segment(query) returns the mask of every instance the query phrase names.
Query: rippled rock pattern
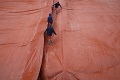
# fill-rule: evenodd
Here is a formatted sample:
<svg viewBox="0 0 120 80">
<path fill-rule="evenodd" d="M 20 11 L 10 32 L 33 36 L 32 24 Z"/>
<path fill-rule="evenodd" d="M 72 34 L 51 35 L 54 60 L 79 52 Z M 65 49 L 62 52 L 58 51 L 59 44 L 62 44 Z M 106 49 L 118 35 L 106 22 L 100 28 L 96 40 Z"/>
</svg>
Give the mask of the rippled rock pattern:
<svg viewBox="0 0 120 80">
<path fill-rule="evenodd" d="M 45 30 L 46 26 L 46 19 L 48 15 L 48 13 L 50 9 L 50 0 L 0 0 L 0 80 L 36 80 L 38 76 L 42 60 L 43 54 L 44 41 L 43 32 Z"/>
<path fill-rule="evenodd" d="M 46 80 L 119 80 L 120 78 L 120 1 L 118 0 L 60 0 L 61 3 L 63 7 L 62 11 L 58 14 L 56 20 L 55 24 L 54 24 L 58 35 L 53 38 L 54 41 L 52 45 L 47 45 L 46 47 L 44 62 L 42 70 L 43 74 L 43 79 Z"/>
<path fill-rule="evenodd" d="M 43 36 L 43 32 L 46 28 L 47 24 L 46 20 L 48 15 L 51 11 L 51 6 L 53 2 L 57 2 L 58 0 L 0 0 L 0 80 L 37 80 L 38 74 L 41 69 L 40 76 L 41 80 L 120 80 L 120 0 L 59 0 L 62 6 L 63 7 L 60 11 L 58 15 L 53 14 L 54 19 L 54 23 L 53 25 L 58 36 L 53 36 L 53 43 L 50 45 L 47 44 L 47 38 Z M 45 44 L 44 42 L 45 39 Z"/>
</svg>

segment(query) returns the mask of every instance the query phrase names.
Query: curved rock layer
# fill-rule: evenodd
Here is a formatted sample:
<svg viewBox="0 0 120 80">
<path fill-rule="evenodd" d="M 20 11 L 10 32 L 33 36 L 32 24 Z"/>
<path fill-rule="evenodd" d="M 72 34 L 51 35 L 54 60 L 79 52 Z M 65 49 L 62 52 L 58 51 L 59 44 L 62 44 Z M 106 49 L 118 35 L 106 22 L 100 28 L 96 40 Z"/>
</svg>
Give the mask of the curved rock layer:
<svg viewBox="0 0 120 80">
<path fill-rule="evenodd" d="M 50 6 L 51 6 L 52 1 L 50 0 L 0 0 L 0 79 L 3 80 L 36 80 L 38 76 L 42 60 L 44 43 L 43 31 L 45 30 L 47 24 L 46 21 L 48 15 L 49 10 L 51 10 Z"/>
<path fill-rule="evenodd" d="M 51 5 L 53 2 L 57 2 L 57 0 L 51 1 L 53 0 L 1 0 L 0 3 L 0 61 L 0 80 L 36 80 L 38 76 L 41 65 L 42 63 L 41 74 L 41 80 L 120 80 L 120 0 L 59 0 L 63 8 L 60 11 L 58 15 L 54 14 L 54 23 L 53 25 L 57 33 L 57 36 L 53 36 L 53 42 L 50 46 L 45 41 L 45 49 L 44 46 L 44 41 L 43 32 L 46 28 L 47 25 L 46 20 L 49 12 L 51 12 Z M 43 53 L 43 47 L 44 48 L 44 56 Z M 42 59 L 43 55 L 44 57 L 43 62 Z M 45 40 L 46 41 L 46 37 Z"/>
<path fill-rule="evenodd" d="M 120 0 L 59 0 L 63 8 L 59 13 L 58 15 L 54 15 L 53 14 L 55 23 L 54 24 L 55 29 L 58 35 L 53 37 L 53 43 L 50 45 L 46 44 L 45 46 L 44 57 L 45 55 L 44 60 L 42 66 L 42 76 L 43 80 L 119 80 L 120 78 Z"/>
</svg>

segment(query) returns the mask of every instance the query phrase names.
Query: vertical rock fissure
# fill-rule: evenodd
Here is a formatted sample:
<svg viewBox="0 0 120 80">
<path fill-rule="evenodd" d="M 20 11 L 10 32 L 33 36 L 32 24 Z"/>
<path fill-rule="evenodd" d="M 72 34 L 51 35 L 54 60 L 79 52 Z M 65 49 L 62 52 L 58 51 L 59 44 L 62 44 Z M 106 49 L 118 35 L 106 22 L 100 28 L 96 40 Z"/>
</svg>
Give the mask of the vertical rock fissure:
<svg viewBox="0 0 120 80">
<path fill-rule="evenodd" d="M 45 34 L 44 39 L 43 52 L 42 62 L 41 65 L 39 73 L 37 80 L 44 80 L 46 77 L 46 75 L 44 71 L 45 71 L 45 68 L 47 64 L 46 58 L 47 56 L 48 46 L 49 46 L 47 42 L 48 42 L 48 38 Z M 54 13 L 52 14 L 53 18 L 53 25 L 55 29 L 56 25 L 55 26 L 56 22 L 56 20 L 57 16 L 56 13 Z M 54 2 L 52 4 L 56 1 L 52 0 Z M 52 11 L 51 10 L 51 12 L 52 12 Z M 48 11 L 48 13 L 49 13 L 49 12 Z"/>
<path fill-rule="evenodd" d="M 39 73 L 37 80 L 43 80 L 42 77 L 43 79 L 42 74 L 42 69 L 45 56 L 45 49 L 46 45 L 45 47 L 46 43 L 45 45 L 46 40 L 46 36 L 44 36 L 44 41 L 43 50 L 43 54 L 42 61 Z"/>
<path fill-rule="evenodd" d="M 46 54 L 48 50 L 48 44 L 47 43 L 48 39 L 47 41 L 47 36 L 44 36 L 44 43 L 43 47 L 44 45 L 43 52 L 42 62 L 41 66 L 38 78 L 37 80 L 44 80 L 44 77 L 47 75 L 44 75 L 44 70 L 43 69 L 46 65 L 46 60 L 45 59 L 47 56 L 47 54 Z M 54 19 L 53 23 L 54 29 L 56 27 L 55 23 L 56 25 L 56 18 L 57 18 L 56 14 L 51 15 L 53 16 L 53 21 Z"/>
</svg>

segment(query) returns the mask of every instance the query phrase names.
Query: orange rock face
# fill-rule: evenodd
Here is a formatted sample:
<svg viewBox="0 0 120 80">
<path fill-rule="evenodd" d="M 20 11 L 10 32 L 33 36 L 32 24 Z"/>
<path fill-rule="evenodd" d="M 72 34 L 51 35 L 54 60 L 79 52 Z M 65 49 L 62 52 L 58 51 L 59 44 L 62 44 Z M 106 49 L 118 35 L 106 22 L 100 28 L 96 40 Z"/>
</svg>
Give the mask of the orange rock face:
<svg viewBox="0 0 120 80">
<path fill-rule="evenodd" d="M 0 80 L 36 80 L 38 76 L 42 60 L 43 52 L 44 41 L 43 32 L 45 30 L 47 23 L 46 24 L 46 19 L 48 15 L 50 8 L 50 0 L 45 1 L 43 0 L 1 0 L 0 3 Z"/>
<path fill-rule="evenodd" d="M 118 0 L 60 0 L 60 2 L 63 8 L 57 16 L 55 14 L 55 22 L 54 26 L 56 31 L 58 35 L 53 37 L 53 43 L 50 45 L 45 44 L 45 48 L 44 55 L 45 55 L 44 62 L 42 66 L 42 72 L 43 80 L 119 80 L 120 78 L 120 5 L 120 1 Z"/>
<path fill-rule="evenodd" d="M 47 24 L 47 17 L 51 10 L 51 6 L 53 2 L 57 2 L 58 0 L 19 0 L 1 0 L 0 3 L 0 80 L 37 80 L 39 72 L 41 68 L 41 80 L 120 80 L 120 0 L 59 0 L 62 6 L 62 10 L 60 10 L 59 15 L 53 14 L 54 22 L 53 26 L 58 36 L 53 36 L 53 43 L 50 45 L 47 44 L 47 38 L 43 36 L 43 32 L 46 28 Z M 43 43 L 45 38 L 45 44 Z"/>
</svg>

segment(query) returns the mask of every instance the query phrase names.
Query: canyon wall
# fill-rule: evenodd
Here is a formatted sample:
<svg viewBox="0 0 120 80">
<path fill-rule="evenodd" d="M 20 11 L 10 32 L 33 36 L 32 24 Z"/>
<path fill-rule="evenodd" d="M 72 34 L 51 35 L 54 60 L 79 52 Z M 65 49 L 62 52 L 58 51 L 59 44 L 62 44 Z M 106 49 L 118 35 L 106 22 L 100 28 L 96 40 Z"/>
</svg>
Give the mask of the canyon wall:
<svg viewBox="0 0 120 80">
<path fill-rule="evenodd" d="M 53 43 L 50 45 L 45 45 L 45 49 L 44 54 L 45 55 L 44 62 L 42 65 L 42 72 L 43 80 L 119 80 L 120 78 L 120 5 L 120 1 L 118 0 L 59 0 L 63 8 L 60 11 L 58 15 L 54 15 L 56 18 L 54 26 L 56 31 L 58 35 L 53 37 Z"/>
<path fill-rule="evenodd" d="M 57 34 L 57 36 L 53 35 L 53 43 L 49 45 L 47 43 L 47 37 L 44 38 L 43 33 L 46 28 L 47 24 L 47 19 L 48 15 L 51 11 L 51 5 L 58 0 L 1 0 L 0 3 L 0 61 L 0 80 L 37 80 L 39 72 L 41 68 L 40 76 L 41 80 L 120 80 L 120 5 L 120 0 L 59 0 L 62 5 L 62 9 L 59 8 L 59 13 L 57 14 L 53 13 L 54 22 L 53 26 Z M 45 39 L 45 44 L 44 42 Z"/>
<path fill-rule="evenodd" d="M 36 80 L 38 76 L 42 61 L 44 44 L 44 39 L 43 32 L 46 28 L 47 25 L 46 20 L 49 13 L 49 10 L 51 10 L 50 6 L 52 1 L 50 0 L 1 0 L 0 3 L 0 79 L 3 80 Z"/>
</svg>

